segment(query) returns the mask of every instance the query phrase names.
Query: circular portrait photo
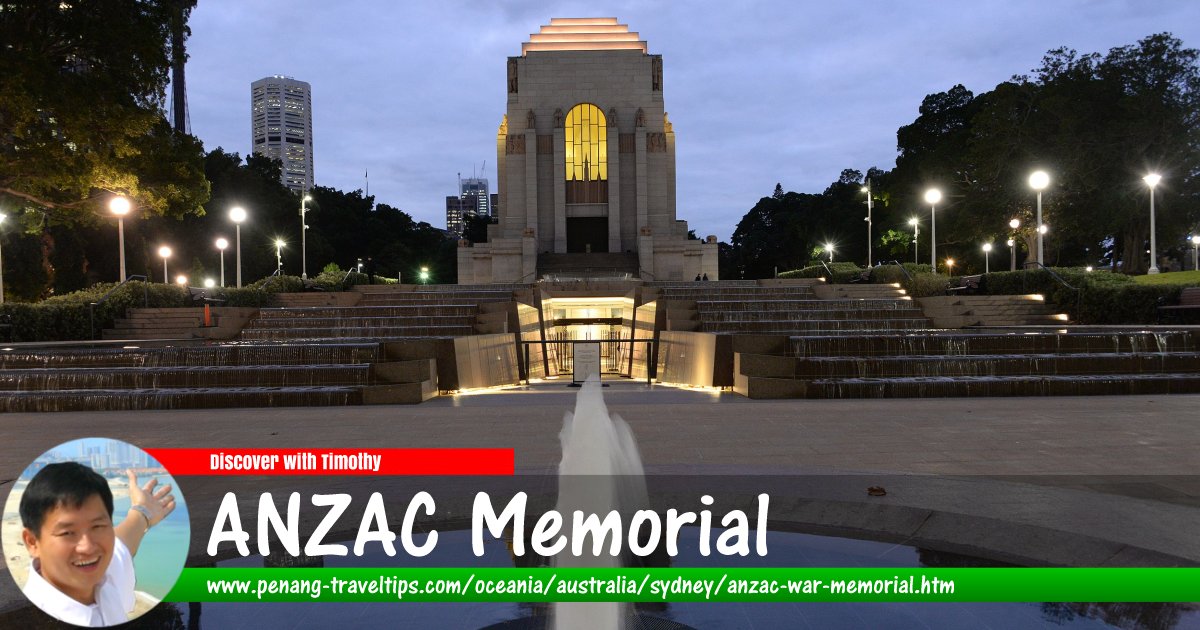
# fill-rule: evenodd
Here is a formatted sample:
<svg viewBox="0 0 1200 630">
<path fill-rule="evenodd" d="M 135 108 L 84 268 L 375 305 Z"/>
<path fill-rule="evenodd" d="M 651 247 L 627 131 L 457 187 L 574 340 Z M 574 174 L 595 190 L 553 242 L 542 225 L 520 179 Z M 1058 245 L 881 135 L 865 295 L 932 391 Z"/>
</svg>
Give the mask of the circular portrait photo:
<svg viewBox="0 0 1200 630">
<path fill-rule="evenodd" d="M 82 627 L 104 627 L 122 624 L 151 610 L 166 596 L 178 578 L 186 559 L 191 535 L 186 505 L 173 479 L 157 460 L 133 445 L 114 439 L 86 438 L 64 443 L 42 454 L 27 467 L 15 482 L 4 507 L 1 537 L 5 561 L 18 587 L 30 602 L 54 618 Z"/>
</svg>

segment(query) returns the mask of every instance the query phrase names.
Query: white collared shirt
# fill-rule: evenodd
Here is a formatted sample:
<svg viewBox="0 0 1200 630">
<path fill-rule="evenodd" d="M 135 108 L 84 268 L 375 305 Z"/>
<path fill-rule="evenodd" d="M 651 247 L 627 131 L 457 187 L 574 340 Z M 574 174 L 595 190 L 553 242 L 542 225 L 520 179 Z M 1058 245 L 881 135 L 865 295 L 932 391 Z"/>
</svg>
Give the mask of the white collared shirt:
<svg viewBox="0 0 1200 630">
<path fill-rule="evenodd" d="M 126 622 L 135 604 L 135 577 L 132 556 L 123 542 L 116 537 L 113 549 L 113 557 L 106 571 L 104 581 L 96 588 L 94 605 L 85 605 L 61 592 L 40 575 L 38 559 L 33 560 L 27 581 L 22 592 L 32 603 L 51 616 L 62 621 L 85 627 L 106 627 Z"/>
</svg>

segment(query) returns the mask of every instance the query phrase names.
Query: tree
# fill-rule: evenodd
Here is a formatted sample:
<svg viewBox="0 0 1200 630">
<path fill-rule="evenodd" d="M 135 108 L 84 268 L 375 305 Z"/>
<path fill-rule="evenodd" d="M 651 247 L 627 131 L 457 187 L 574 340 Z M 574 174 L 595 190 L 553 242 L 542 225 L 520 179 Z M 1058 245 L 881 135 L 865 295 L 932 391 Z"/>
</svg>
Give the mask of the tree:
<svg viewBox="0 0 1200 630">
<path fill-rule="evenodd" d="M 70 3 L 49 2 L 7 3 L 0 12 L 0 41 L 5 45 L 0 61 L 4 87 L 0 92 L 0 198 L 7 206 L 30 210 L 23 219 L 23 228 L 36 231 L 51 225 L 91 224 L 106 213 L 105 203 L 114 191 L 134 197 L 139 213 L 179 215 L 197 213 L 210 192 L 199 168 L 203 154 L 198 140 L 172 131 L 162 114 L 169 61 L 172 12 L 170 0 L 84 0 Z"/>
</svg>

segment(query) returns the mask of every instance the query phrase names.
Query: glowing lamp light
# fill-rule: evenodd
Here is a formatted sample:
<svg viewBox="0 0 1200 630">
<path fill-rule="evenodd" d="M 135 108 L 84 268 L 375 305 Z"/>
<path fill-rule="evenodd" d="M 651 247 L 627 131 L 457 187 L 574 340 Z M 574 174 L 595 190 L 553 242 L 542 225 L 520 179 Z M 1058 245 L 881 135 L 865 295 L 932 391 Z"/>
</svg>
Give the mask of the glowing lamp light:
<svg viewBox="0 0 1200 630">
<path fill-rule="evenodd" d="M 158 255 L 164 259 L 169 258 L 172 254 L 172 249 L 168 246 L 163 245 L 158 250 Z"/>
<path fill-rule="evenodd" d="M 1015 229 L 1019 228 L 1020 224 L 1021 223 L 1019 219 L 1013 218 L 1015 219 L 1010 220 L 1009 224 L 1010 228 L 1015 230 Z"/>
<path fill-rule="evenodd" d="M 118 217 L 122 217 L 128 214 L 131 208 L 131 204 L 127 198 L 123 196 L 116 196 L 109 202 L 109 207 L 112 214 Z"/>
<path fill-rule="evenodd" d="M 205 278 L 204 283 L 205 288 L 211 288 L 215 287 L 216 283 L 214 279 L 210 278 Z"/>
<path fill-rule="evenodd" d="M 225 250 L 229 246 L 229 242 L 224 238 L 218 238 L 215 243 L 216 247 L 221 250 Z"/>
<path fill-rule="evenodd" d="M 1031 188 L 1040 191 L 1045 189 L 1049 183 L 1049 175 L 1044 171 L 1039 170 L 1032 173 L 1029 177 L 1028 182 Z"/>
<path fill-rule="evenodd" d="M 178 275 L 175 280 L 178 285 L 182 286 L 186 286 L 188 282 L 187 276 L 183 275 Z"/>
<path fill-rule="evenodd" d="M 247 214 L 245 210 L 239 206 L 236 206 L 230 209 L 229 216 L 230 220 L 239 224 L 245 221 L 247 217 Z"/>
<path fill-rule="evenodd" d="M 1154 188 L 1162 179 L 1160 175 L 1155 173 L 1151 173 L 1143 177 L 1143 181 L 1151 188 Z"/>
<path fill-rule="evenodd" d="M 942 198 L 942 193 L 936 187 L 931 189 L 927 190 L 924 196 L 925 201 L 930 204 L 936 204 L 940 202 Z"/>
</svg>

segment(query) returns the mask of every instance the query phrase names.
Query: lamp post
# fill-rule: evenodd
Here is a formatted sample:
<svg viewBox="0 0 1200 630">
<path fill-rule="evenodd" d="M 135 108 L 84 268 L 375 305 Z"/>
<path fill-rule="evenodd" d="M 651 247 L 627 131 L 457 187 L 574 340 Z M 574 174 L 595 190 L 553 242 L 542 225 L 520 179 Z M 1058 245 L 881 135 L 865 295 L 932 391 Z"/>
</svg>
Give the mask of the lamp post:
<svg viewBox="0 0 1200 630">
<path fill-rule="evenodd" d="M 913 245 L 914 243 L 914 264 L 918 264 L 919 231 L 919 220 L 915 217 L 913 217 L 908 220 L 909 225 L 913 226 L 914 232 Z"/>
<path fill-rule="evenodd" d="M 1156 185 L 1161 181 L 1161 176 L 1154 173 L 1144 176 L 1143 181 L 1150 187 L 1150 266 L 1148 270 L 1148 274 L 1158 274 L 1160 270 L 1157 268 L 1155 224 L 1155 197 L 1154 193 Z"/>
<path fill-rule="evenodd" d="M 222 237 L 216 240 L 215 244 L 220 252 L 220 285 L 223 289 L 225 287 L 224 262 L 224 252 L 228 245 L 228 241 Z"/>
<path fill-rule="evenodd" d="M 993 247 L 991 242 L 983 244 L 982 249 L 985 254 L 985 274 L 990 272 L 990 253 Z"/>
<path fill-rule="evenodd" d="M 4 304 L 3 279 L 2 254 L 2 250 L 0 250 L 0 304 Z M 0 212 L 0 226 L 2 226 L 7 216 L 6 214 Z"/>
<path fill-rule="evenodd" d="M 281 251 L 285 244 L 282 240 L 277 238 L 275 241 L 275 245 L 277 258 L 277 266 L 276 275 L 282 275 L 282 262 Z"/>
<path fill-rule="evenodd" d="M 429 272 L 428 267 L 422 266 L 420 269 L 419 277 L 422 283 L 422 284 L 426 284 L 429 278 Z"/>
<path fill-rule="evenodd" d="M 158 253 L 163 260 L 163 270 L 164 283 L 169 283 L 167 260 L 172 254 L 172 249 L 168 246 L 164 245 L 159 248 Z"/>
<path fill-rule="evenodd" d="M 870 267 L 872 262 L 872 218 L 873 202 L 870 179 L 868 178 L 865 185 L 862 190 L 867 196 L 866 202 L 868 214 L 866 218 L 868 238 L 867 242 L 868 248 L 867 267 Z"/>
<path fill-rule="evenodd" d="M 236 284 L 237 288 L 242 288 L 242 272 L 240 244 L 240 225 L 247 218 L 247 214 L 245 210 L 238 205 L 230 209 L 229 216 L 230 220 L 235 223 L 236 237 L 235 235 L 236 245 Z"/>
<path fill-rule="evenodd" d="M 945 262 L 947 269 L 947 274 L 952 276 L 952 269 L 955 264 L 955 260 L 951 258 L 947 258 Z"/>
<path fill-rule="evenodd" d="M 827 242 L 823 245 L 829 254 L 829 262 L 832 263 L 834 262 L 834 244 Z"/>
<path fill-rule="evenodd" d="M 933 269 L 933 273 L 937 274 L 936 267 L 936 204 L 941 200 L 942 196 L 941 192 L 935 188 L 930 188 L 924 195 L 925 201 L 931 205 L 931 265 Z"/>
<path fill-rule="evenodd" d="M 1013 218 L 1008 224 L 1013 232 L 1012 237 L 1006 242 L 1010 248 L 1010 271 L 1015 271 L 1015 255 L 1016 231 L 1019 227 L 1021 223 L 1019 219 Z"/>
<path fill-rule="evenodd" d="M 188 282 L 187 276 L 180 274 L 175 278 L 176 284 L 182 286 L 187 286 Z"/>
<path fill-rule="evenodd" d="M 1193 270 L 1200 269 L 1200 245 L 1200 235 L 1193 235 L 1190 240 L 1193 245 Z"/>
<path fill-rule="evenodd" d="M 307 280 L 306 265 L 306 232 L 308 228 L 306 221 L 306 211 L 307 213 L 306 202 L 312 200 L 310 196 L 306 194 L 302 198 L 302 203 L 300 212 L 302 227 L 301 236 L 302 234 L 302 278 Z"/>
<path fill-rule="evenodd" d="M 122 282 L 127 278 L 126 271 L 125 252 L 123 226 L 123 219 L 130 209 L 130 201 L 125 197 L 117 194 L 110 202 L 109 206 L 110 210 L 118 219 L 119 247 L 119 266 L 120 276 L 118 281 Z"/>
<path fill-rule="evenodd" d="M 1029 178 L 1028 183 L 1037 193 L 1036 218 L 1036 222 L 1038 226 L 1042 226 L 1042 191 L 1049 185 L 1049 175 L 1044 171 L 1039 170 L 1032 173 Z M 1040 266 L 1044 266 L 1044 255 L 1043 238 L 1044 232 L 1039 228 L 1037 243 L 1037 261 Z"/>
</svg>

